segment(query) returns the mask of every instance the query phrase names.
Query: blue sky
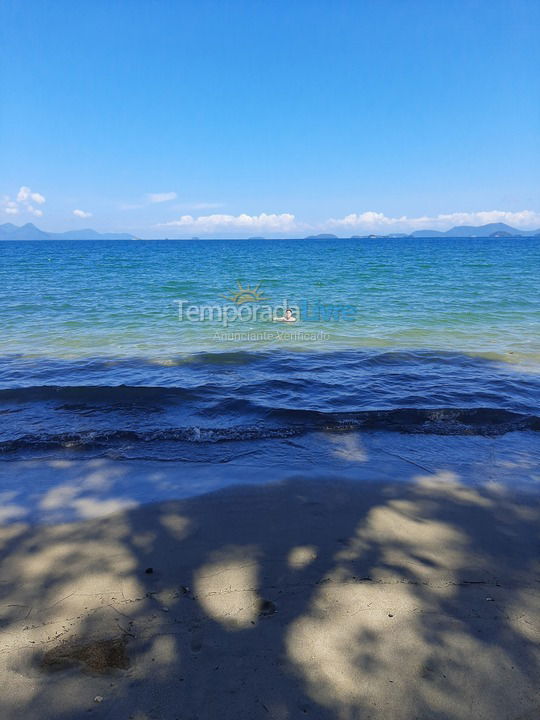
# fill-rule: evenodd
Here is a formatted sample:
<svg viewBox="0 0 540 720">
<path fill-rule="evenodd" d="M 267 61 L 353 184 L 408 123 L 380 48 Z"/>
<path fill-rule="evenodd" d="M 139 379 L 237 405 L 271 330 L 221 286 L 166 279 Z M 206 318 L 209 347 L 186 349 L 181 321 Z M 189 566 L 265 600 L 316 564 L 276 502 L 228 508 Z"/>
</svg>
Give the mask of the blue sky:
<svg viewBox="0 0 540 720">
<path fill-rule="evenodd" d="M 224 0 L 94 0 L 87 2 L 68 0 L 3 0 L 0 6 L 0 163 L 0 222 L 34 222 L 50 232 L 91 226 L 98 230 L 125 231 L 144 237 L 243 236 L 296 236 L 318 231 L 347 235 L 365 232 L 389 232 L 500 220 L 525 228 L 540 227 L 540 2 L 536 0 Z"/>
</svg>

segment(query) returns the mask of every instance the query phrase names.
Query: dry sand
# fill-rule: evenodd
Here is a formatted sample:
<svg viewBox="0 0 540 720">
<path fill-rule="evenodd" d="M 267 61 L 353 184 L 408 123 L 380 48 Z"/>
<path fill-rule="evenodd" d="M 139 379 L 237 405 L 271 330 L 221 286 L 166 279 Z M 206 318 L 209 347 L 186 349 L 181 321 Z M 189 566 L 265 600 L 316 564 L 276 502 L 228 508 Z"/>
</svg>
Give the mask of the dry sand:
<svg viewBox="0 0 540 720">
<path fill-rule="evenodd" d="M 139 506 L 96 519 L 51 525 L 15 522 L 0 529 L 0 719 L 97 718 L 151 720 L 314 718 L 321 720 L 444 718 L 537 720 L 540 716 L 540 500 L 536 492 L 510 489 L 497 483 L 472 486 L 446 463 L 444 470 L 425 472 L 417 468 L 406 478 L 388 475 L 385 482 L 360 473 L 356 479 L 294 477 L 263 486 L 242 486 L 193 498 Z M 539 477 L 537 465 L 526 469 L 531 482 Z"/>
</svg>

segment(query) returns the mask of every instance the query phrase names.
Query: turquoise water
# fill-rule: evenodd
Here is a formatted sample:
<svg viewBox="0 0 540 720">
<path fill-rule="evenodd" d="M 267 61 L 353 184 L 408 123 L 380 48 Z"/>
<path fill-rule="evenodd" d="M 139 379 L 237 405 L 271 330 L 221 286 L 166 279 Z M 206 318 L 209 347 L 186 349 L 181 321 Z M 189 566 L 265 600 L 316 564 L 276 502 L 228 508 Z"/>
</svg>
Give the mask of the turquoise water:
<svg viewBox="0 0 540 720">
<path fill-rule="evenodd" d="M 329 240 L 100 241 L 6 242 L 0 244 L 0 320 L 2 327 L 0 362 L 0 441 L 10 448 L 42 442 L 63 445 L 107 444 L 115 440 L 214 441 L 249 435 L 296 433 L 302 428 L 339 423 L 384 424 L 401 429 L 462 432 L 535 425 L 540 394 L 540 242 L 536 239 L 443 239 Z M 223 298 L 237 290 L 238 281 L 245 287 L 259 287 L 263 300 L 237 305 Z M 247 314 L 269 306 L 271 314 L 223 324 L 217 313 L 225 307 Z M 213 307 L 213 320 L 191 321 L 179 318 L 178 300 L 202 313 Z M 271 322 L 283 301 L 295 310 L 297 323 Z"/>
<path fill-rule="evenodd" d="M 540 241 L 532 239 L 438 239 L 388 240 L 290 241 L 194 241 L 3 243 L 0 247 L 0 319 L 3 329 L 2 354 L 64 358 L 98 356 L 150 358 L 162 362 L 173 361 L 179 353 L 280 347 L 313 350 L 353 348 L 420 349 L 450 350 L 498 358 L 507 362 L 533 364 L 540 360 Z M 224 303 L 222 296 L 235 289 L 238 279 L 245 285 L 259 284 L 270 302 L 346 304 L 356 307 L 356 317 L 350 322 L 327 320 L 298 324 L 294 330 L 325 334 L 314 339 L 290 337 L 273 323 L 257 322 L 234 323 L 225 338 L 216 336 L 222 329 L 218 322 L 179 322 L 176 299 L 196 304 Z M 239 338 L 233 333 L 274 332 L 274 337 Z"/>
</svg>

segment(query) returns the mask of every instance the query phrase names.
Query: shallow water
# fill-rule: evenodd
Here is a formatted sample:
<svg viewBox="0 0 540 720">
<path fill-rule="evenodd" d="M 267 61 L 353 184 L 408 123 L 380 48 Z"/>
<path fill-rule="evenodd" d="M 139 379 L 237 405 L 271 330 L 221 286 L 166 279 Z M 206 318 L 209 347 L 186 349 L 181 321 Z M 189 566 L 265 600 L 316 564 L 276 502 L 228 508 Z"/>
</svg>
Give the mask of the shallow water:
<svg viewBox="0 0 540 720">
<path fill-rule="evenodd" d="M 400 431 L 445 434 L 498 434 L 517 429 L 539 429 L 540 384 L 540 242 L 535 239 L 444 239 L 253 241 L 67 241 L 0 244 L 0 319 L 3 328 L 0 357 L 0 446 L 4 454 L 71 451 L 99 454 L 114 449 L 119 457 L 139 453 L 164 458 L 178 454 L 179 444 L 200 456 L 220 442 L 301 435 L 321 428 L 335 432 L 353 428 L 387 428 Z M 229 300 L 239 281 L 244 289 L 258 287 L 258 301 L 238 305 Z M 284 305 L 292 307 L 299 321 L 289 324 L 269 321 Z M 178 300 L 193 306 L 197 322 L 179 315 Z M 225 308 L 245 314 L 224 324 Z M 212 308 L 213 319 L 198 319 Z"/>
</svg>

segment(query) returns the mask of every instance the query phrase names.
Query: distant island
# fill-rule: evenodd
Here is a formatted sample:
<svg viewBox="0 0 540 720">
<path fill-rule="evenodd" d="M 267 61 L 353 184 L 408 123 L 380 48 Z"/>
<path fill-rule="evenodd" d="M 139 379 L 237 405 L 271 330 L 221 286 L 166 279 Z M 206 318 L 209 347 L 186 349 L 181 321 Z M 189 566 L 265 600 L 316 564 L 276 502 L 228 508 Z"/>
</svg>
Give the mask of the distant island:
<svg viewBox="0 0 540 720">
<path fill-rule="evenodd" d="M 62 233 L 52 233 L 41 230 L 31 223 L 26 224 L 21 226 L 17 226 L 11 223 L 0 224 L 0 240 L 56 240 L 60 239 L 67 240 L 125 240 L 138 239 L 134 236 L 126 233 L 99 233 L 92 229 L 87 229 L 67 231 Z"/>
<path fill-rule="evenodd" d="M 340 239 L 334 234 L 330 234 L 322 233 L 320 234 L 307 236 L 307 237 L 303 239 Z"/>
</svg>

